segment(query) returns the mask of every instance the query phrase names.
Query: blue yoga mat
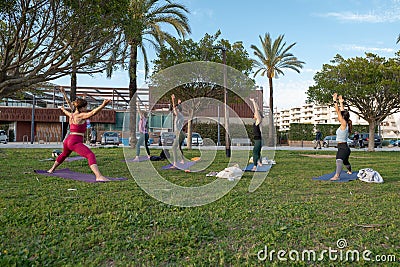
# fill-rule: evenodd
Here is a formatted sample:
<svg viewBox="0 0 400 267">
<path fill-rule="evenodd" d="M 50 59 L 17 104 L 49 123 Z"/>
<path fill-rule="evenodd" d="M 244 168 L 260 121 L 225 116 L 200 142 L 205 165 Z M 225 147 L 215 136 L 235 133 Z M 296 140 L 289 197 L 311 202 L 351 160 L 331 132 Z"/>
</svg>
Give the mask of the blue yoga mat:
<svg viewBox="0 0 400 267">
<path fill-rule="evenodd" d="M 255 171 L 256 172 L 267 172 L 271 169 L 272 165 L 264 165 L 260 166 L 257 166 L 257 167 Z M 252 169 L 254 165 L 255 164 L 250 164 L 243 169 L 243 171 L 249 171 L 253 172 Z"/>
<path fill-rule="evenodd" d="M 347 172 L 342 170 L 342 171 L 339 177 L 341 179 L 332 181 L 330 182 L 346 182 L 359 179 L 358 178 L 357 175 L 358 175 L 358 171 L 356 172 L 352 172 L 352 174 L 347 174 Z M 319 177 L 315 177 L 311 178 L 314 180 L 325 181 L 330 181 L 330 177 L 331 179 L 335 174 L 335 172 L 331 172 L 333 173 L 326 174 Z"/>
<path fill-rule="evenodd" d="M 175 170 L 177 169 L 186 170 L 188 169 L 196 163 L 196 161 L 188 161 L 183 164 L 181 163 L 177 163 L 177 167 L 175 168 L 170 168 L 174 165 L 173 164 L 169 164 L 165 166 L 162 167 L 163 170 Z"/>
</svg>

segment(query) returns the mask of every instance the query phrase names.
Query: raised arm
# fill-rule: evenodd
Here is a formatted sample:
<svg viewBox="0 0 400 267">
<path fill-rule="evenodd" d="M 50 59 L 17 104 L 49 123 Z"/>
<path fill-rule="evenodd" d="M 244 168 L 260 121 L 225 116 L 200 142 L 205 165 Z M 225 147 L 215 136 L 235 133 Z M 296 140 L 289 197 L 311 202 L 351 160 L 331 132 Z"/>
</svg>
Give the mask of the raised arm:
<svg viewBox="0 0 400 267">
<path fill-rule="evenodd" d="M 67 110 L 63 107 L 61 107 L 61 109 L 64 113 L 66 116 L 71 117 L 71 115 L 72 113 Z"/>
<path fill-rule="evenodd" d="M 337 93 L 334 93 L 333 95 L 333 99 L 335 110 L 338 116 L 338 119 L 341 124 L 341 128 L 344 129 L 346 126 L 346 122 L 343 117 L 341 113 L 341 111 L 338 104 L 338 101 L 340 101 L 339 99 L 342 99 L 343 101 L 342 95 L 341 97 L 340 95 L 338 100 L 338 96 Z M 343 103 L 340 104 L 343 105 Z"/>
<path fill-rule="evenodd" d="M 89 112 L 82 113 L 76 114 L 77 118 L 84 120 L 82 119 L 87 119 L 95 115 L 101 111 L 106 105 L 112 101 L 109 99 L 105 99 L 101 105 L 94 109 Z"/>
<path fill-rule="evenodd" d="M 254 109 L 254 115 L 256 119 L 256 125 L 260 124 L 262 120 L 262 117 L 259 111 L 259 109 L 258 105 L 255 100 L 256 99 L 250 98 L 251 102 L 252 101 Z"/>
<path fill-rule="evenodd" d="M 62 87 L 59 89 L 60 91 L 63 95 L 65 100 L 72 111 L 74 110 L 74 107 L 72 103 L 68 97 L 67 96 L 65 91 L 63 87 Z"/>
<path fill-rule="evenodd" d="M 139 116 L 142 118 L 144 115 L 140 107 L 140 105 L 138 101 L 137 104 L 137 109 L 139 113 Z"/>
<path fill-rule="evenodd" d="M 340 110 L 343 111 L 344 111 L 344 100 L 342 96 L 343 95 L 339 95 L 338 99 L 340 107 Z"/>
<path fill-rule="evenodd" d="M 177 117 L 177 112 L 175 104 L 175 96 L 173 93 L 171 96 L 172 103 L 174 116 L 175 114 Z"/>
</svg>

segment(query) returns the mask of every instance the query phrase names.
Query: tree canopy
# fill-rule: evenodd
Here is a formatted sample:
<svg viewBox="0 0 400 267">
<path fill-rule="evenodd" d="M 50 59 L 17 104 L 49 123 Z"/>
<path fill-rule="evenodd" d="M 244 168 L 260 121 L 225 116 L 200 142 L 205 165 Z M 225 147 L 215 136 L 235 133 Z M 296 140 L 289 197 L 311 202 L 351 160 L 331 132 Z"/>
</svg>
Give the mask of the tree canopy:
<svg viewBox="0 0 400 267">
<path fill-rule="evenodd" d="M 400 111 L 400 63 L 399 58 L 391 58 L 387 59 L 367 52 L 365 57 L 358 57 L 346 59 L 337 54 L 330 64 L 324 64 L 322 70 L 314 76 L 315 85 L 310 87 L 307 92 L 308 97 L 307 101 L 319 104 L 328 104 L 332 102 L 332 96 L 335 92 L 344 97 L 347 109 L 358 115 L 369 123 L 370 136 L 374 136 L 375 126 L 381 122 L 388 116 Z M 369 139 L 369 150 L 373 150 L 373 146 L 374 139 Z"/>
<path fill-rule="evenodd" d="M 232 45 L 229 40 L 219 39 L 222 32 L 218 31 L 212 35 L 206 33 L 201 40 L 197 42 L 192 39 L 178 39 L 174 38 L 170 47 L 162 46 L 157 54 L 157 59 L 153 60 L 154 68 L 153 72 L 157 74 L 163 70 L 176 65 L 189 62 L 204 61 L 223 63 L 223 57 L 221 54 L 221 48 L 225 49 L 226 53 L 226 65 L 242 73 L 246 76 L 249 76 L 252 70 L 253 63 L 243 45 L 242 42 L 234 42 Z M 204 79 L 185 84 L 176 88 L 173 93 L 179 98 L 185 100 L 200 97 L 207 97 L 221 99 L 223 95 L 223 91 L 217 89 L 222 89 L 222 84 L 216 84 L 207 81 L 216 73 L 210 73 L 210 77 L 201 77 Z M 171 94 L 166 94 L 165 98 L 168 99 Z M 229 79 L 233 75 L 227 75 Z M 215 81 L 216 79 L 211 79 Z M 152 82 L 157 82 L 153 80 Z"/>
<path fill-rule="evenodd" d="M 121 10 L 117 0 L 104 1 L 100 0 L 85 1 L 71 0 L 40 0 L 36 1 L 24 0 L 17 1 L 13 0 L 4 0 L 0 4 L 0 98 L 9 96 L 21 90 L 25 90 L 34 85 L 71 74 L 73 64 L 78 73 L 93 73 L 102 72 L 110 61 L 115 62 L 118 48 L 121 41 L 121 34 L 115 22 L 115 10 Z"/>
</svg>

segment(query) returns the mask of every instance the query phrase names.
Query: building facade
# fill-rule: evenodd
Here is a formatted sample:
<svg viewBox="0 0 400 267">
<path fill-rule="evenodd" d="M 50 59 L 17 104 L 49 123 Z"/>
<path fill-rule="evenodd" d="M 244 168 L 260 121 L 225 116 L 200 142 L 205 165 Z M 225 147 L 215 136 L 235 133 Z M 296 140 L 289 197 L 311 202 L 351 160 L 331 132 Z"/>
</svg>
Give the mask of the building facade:
<svg viewBox="0 0 400 267">
<path fill-rule="evenodd" d="M 337 115 L 333 106 L 328 106 L 309 104 L 305 104 L 299 107 L 295 107 L 288 109 L 283 109 L 274 113 L 274 118 L 278 131 L 288 131 L 290 128 L 290 124 L 294 123 L 311 124 L 315 125 L 324 124 L 338 124 Z M 387 139 L 400 137 L 400 113 L 398 113 L 387 117 L 381 124 L 380 127 L 381 135 Z M 368 125 L 368 122 L 363 119 L 355 113 L 350 112 L 350 117 L 354 125 Z"/>
</svg>

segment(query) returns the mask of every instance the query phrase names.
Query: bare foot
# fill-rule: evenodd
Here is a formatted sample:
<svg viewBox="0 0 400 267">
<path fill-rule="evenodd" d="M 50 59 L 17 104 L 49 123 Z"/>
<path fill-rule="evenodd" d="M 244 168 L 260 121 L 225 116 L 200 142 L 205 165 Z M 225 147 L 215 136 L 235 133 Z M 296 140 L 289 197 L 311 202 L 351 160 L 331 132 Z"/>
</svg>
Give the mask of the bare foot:
<svg viewBox="0 0 400 267">
<path fill-rule="evenodd" d="M 340 179 L 339 175 L 336 175 L 331 178 L 329 179 L 332 181 L 340 180 Z"/>
<path fill-rule="evenodd" d="M 258 166 L 252 166 L 254 167 L 250 170 L 252 171 L 256 171 L 257 167 Z"/>
<path fill-rule="evenodd" d="M 170 169 L 177 169 L 176 163 L 172 164 L 169 168 Z"/>
<path fill-rule="evenodd" d="M 351 171 L 347 171 L 347 174 L 351 175 L 353 173 Z"/>
<path fill-rule="evenodd" d="M 96 177 L 96 181 L 99 181 L 104 182 L 111 181 L 111 180 L 103 176 L 98 176 L 100 177 Z"/>
<path fill-rule="evenodd" d="M 51 169 L 46 172 L 51 174 L 55 171 L 53 170 L 51 170 Z"/>
</svg>

